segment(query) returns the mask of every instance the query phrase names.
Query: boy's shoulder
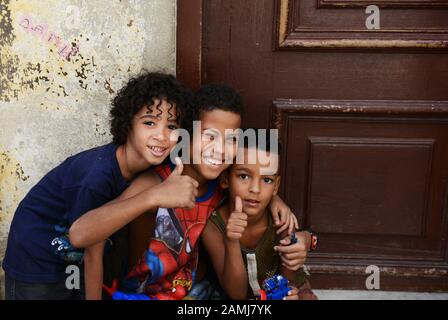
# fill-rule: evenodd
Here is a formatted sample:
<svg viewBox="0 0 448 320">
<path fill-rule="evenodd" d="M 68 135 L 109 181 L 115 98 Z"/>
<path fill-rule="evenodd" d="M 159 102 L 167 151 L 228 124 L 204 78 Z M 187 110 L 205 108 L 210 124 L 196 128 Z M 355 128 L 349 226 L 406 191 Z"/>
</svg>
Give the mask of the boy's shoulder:
<svg viewBox="0 0 448 320">
<path fill-rule="evenodd" d="M 135 177 L 130 184 L 129 188 L 127 189 L 130 193 L 130 195 L 134 195 L 146 189 L 150 188 L 163 182 L 164 178 L 163 180 L 156 171 L 157 166 L 156 168 L 151 168 L 143 172 L 142 172 Z"/>
<path fill-rule="evenodd" d="M 66 158 L 67 159 L 63 162 L 68 162 L 83 161 L 95 158 L 97 158 L 101 159 L 110 155 L 111 152 L 116 150 L 118 146 L 113 143 L 109 143 L 107 144 L 95 147 L 81 151 L 80 152 Z"/>
<path fill-rule="evenodd" d="M 112 143 L 110 143 L 105 145 L 86 150 L 67 158 L 60 166 L 60 170 L 63 175 L 63 187 L 66 189 L 77 187 L 85 187 L 93 189 L 101 189 L 112 183 L 116 183 L 123 180 L 116 155 L 116 150 L 118 146 Z"/>
</svg>

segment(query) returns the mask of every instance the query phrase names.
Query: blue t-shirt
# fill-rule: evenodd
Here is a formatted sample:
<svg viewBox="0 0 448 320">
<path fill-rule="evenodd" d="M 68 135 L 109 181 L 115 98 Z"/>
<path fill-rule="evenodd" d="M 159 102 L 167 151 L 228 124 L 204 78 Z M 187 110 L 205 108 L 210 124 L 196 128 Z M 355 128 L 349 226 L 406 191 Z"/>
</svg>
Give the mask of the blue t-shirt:
<svg viewBox="0 0 448 320">
<path fill-rule="evenodd" d="M 3 269 L 13 279 L 25 282 L 42 283 L 57 282 L 66 279 L 65 268 L 69 263 L 60 257 L 56 251 L 68 244 L 60 240 L 68 237 L 63 237 L 72 223 L 85 213 L 106 203 L 119 196 L 129 184 L 125 181 L 121 173 L 116 155 L 117 145 L 112 143 L 88 150 L 68 158 L 64 162 L 44 176 L 29 192 L 21 202 L 16 211 L 11 225 L 5 257 L 3 263 Z"/>
</svg>

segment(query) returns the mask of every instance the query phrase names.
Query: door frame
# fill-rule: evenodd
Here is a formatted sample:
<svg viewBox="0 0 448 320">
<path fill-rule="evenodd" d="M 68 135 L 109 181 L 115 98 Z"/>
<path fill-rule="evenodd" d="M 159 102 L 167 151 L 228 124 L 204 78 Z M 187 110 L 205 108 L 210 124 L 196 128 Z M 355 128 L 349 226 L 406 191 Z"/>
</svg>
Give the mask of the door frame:
<svg viewBox="0 0 448 320">
<path fill-rule="evenodd" d="M 177 78 L 192 89 L 195 90 L 199 89 L 202 83 L 202 40 L 203 0 L 194 0 L 184 1 L 178 0 L 177 5 L 176 58 L 176 74 Z"/>
</svg>

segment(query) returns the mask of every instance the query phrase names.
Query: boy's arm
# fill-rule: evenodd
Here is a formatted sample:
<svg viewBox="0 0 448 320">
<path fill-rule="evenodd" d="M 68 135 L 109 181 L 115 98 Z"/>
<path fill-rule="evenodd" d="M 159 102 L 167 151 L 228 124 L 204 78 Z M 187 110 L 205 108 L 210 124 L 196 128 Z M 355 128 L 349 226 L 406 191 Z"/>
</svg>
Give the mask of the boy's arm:
<svg viewBox="0 0 448 320">
<path fill-rule="evenodd" d="M 277 195 L 274 195 L 271 200 L 269 206 L 275 225 L 280 228 L 277 230 L 277 234 L 279 234 L 288 229 L 288 233 L 292 233 L 294 230 L 299 228 L 298 222 L 296 217 L 294 214 L 281 198 Z"/>
<path fill-rule="evenodd" d="M 291 244 L 291 239 L 289 234 L 285 230 L 281 235 L 282 239 L 279 245 L 275 246 L 274 248 L 280 255 L 283 266 L 293 272 L 297 270 L 302 267 L 306 260 L 307 256 L 311 243 L 311 236 L 309 232 L 305 231 L 295 232 L 297 240 L 296 244 Z"/>
<path fill-rule="evenodd" d="M 302 283 L 297 282 L 296 272 L 291 270 L 283 265 L 280 268 L 280 273 L 289 280 L 289 287 L 293 288 L 288 292 L 288 296 L 287 296 L 282 299 L 287 300 L 318 300 L 317 296 L 313 292 L 309 280 L 305 278 L 305 281 Z"/>
<path fill-rule="evenodd" d="M 202 235 L 202 241 L 212 261 L 213 266 L 218 277 L 220 284 L 230 298 L 236 300 L 241 300 L 246 298 L 247 292 L 247 282 L 248 284 L 247 274 L 241 252 L 239 240 L 237 239 L 227 239 L 211 221 L 209 221 L 206 226 Z"/>
<path fill-rule="evenodd" d="M 290 281 L 290 286 L 292 289 L 284 299 L 287 300 L 314 300 L 318 299 L 311 289 L 310 283 L 307 279 L 301 284 L 296 282 L 296 273 L 299 268 L 302 267 L 306 259 L 308 251 L 311 246 L 311 234 L 307 231 L 296 232 L 297 243 L 290 245 L 291 241 L 290 234 L 289 236 L 286 231 L 281 234 L 284 238 L 280 241 L 281 245 L 276 247 L 281 255 L 282 264 L 280 267 L 280 273 Z"/>
<path fill-rule="evenodd" d="M 141 174 L 119 197 L 104 205 L 89 211 L 76 220 L 72 225 L 69 232 L 70 241 L 73 246 L 79 248 L 84 248 L 102 241 L 129 223 L 142 214 L 153 209 L 160 207 L 174 208 L 175 207 L 186 207 L 190 208 L 194 207 L 198 184 L 195 180 L 190 177 L 181 175 L 183 168 L 182 162 L 178 162 L 176 168 L 168 178 L 162 183 L 157 175 L 151 172 Z"/>
<path fill-rule="evenodd" d="M 134 220 L 129 224 L 128 235 L 128 266 L 135 266 L 142 257 L 142 253 L 146 251 L 147 247 L 152 235 L 154 234 L 155 221 L 154 217 L 156 212 L 148 212 L 141 215 Z"/>
<path fill-rule="evenodd" d="M 282 264 L 280 267 L 280 273 L 289 280 L 290 284 L 288 285 L 293 289 L 288 292 L 288 296 L 287 296 L 282 299 L 287 300 L 298 300 L 298 285 L 296 281 L 295 273 L 297 269 L 303 265 L 305 261 L 307 252 L 306 246 L 306 242 L 303 242 L 306 236 L 304 232 L 296 232 L 297 242 L 294 244 L 290 244 L 291 241 L 290 234 L 285 230 L 281 235 L 283 239 L 280 241 L 281 245 L 280 246 L 276 246 L 281 258 Z M 293 260 L 298 255 L 299 257 L 299 261 Z"/>
<path fill-rule="evenodd" d="M 92 246 L 86 248 L 84 254 L 85 286 L 86 300 L 101 300 L 102 296 L 103 270 L 103 259 L 104 243 L 103 241 Z"/>
<path fill-rule="evenodd" d="M 156 177 L 149 173 L 145 173 L 139 177 L 117 198 L 99 207 L 89 211 L 77 219 L 70 228 L 69 233 L 70 242 L 74 247 L 81 248 L 86 248 L 94 244 L 104 240 L 112 234 L 126 225 L 140 215 L 155 206 L 157 202 L 157 191 L 154 187 L 161 182 Z"/>
</svg>

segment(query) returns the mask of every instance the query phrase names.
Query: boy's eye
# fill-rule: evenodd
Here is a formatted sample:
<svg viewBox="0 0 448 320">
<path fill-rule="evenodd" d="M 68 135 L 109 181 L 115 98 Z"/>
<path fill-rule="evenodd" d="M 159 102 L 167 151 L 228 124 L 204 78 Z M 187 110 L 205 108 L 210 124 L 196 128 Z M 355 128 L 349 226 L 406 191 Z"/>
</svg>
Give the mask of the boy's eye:
<svg viewBox="0 0 448 320">
<path fill-rule="evenodd" d="M 270 184 L 274 182 L 274 180 L 270 178 L 265 178 L 263 179 L 265 183 Z"/>
<path fill-rule="evenodd" d="M 204 140 L 210 141 L 214 141 L 215 137 L 212 133 L 204 133 L 203 136 L 206 139 Z"/>
<path fill-rule="evenodd" d="M 241 174 L 240 173 L 239 178 L 243 180 L 247 180 L 249 177 L 249 176 L 245 174 Z"/>
<path fill-rule="evenodd" d="M 151 121 L 145 121 L 144 124 L 150 126 L 154 126 L 155 124 L 155 122 Z"/>
<path fill-rule="evenodd" d="M 167 127 L 171 130 L 175 130 L 178 129 L 178 126 L 176 125 L 170 125 Z"/>
</svg>

